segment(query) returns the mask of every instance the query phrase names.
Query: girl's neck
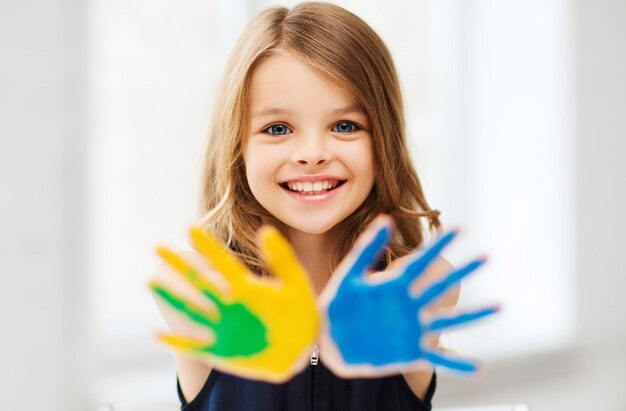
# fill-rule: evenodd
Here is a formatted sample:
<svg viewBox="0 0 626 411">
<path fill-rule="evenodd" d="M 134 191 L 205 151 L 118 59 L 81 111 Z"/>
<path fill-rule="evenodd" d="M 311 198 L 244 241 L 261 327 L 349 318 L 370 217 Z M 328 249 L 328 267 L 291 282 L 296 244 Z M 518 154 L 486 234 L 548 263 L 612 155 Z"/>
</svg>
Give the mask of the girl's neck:
<svg viewBox="0 0 626 411">
<path fill-rule="evenodd" d="M 331 236 L 329 233 L 317 234 L 311 234 L 291 229 L 287 229 L 287 237 L 295 252 L 300 262 L 308 273 L 315 291 L 317 295 L 322 291 L 330 277 L 329 262 L 332 245 Z"/>
</svg>

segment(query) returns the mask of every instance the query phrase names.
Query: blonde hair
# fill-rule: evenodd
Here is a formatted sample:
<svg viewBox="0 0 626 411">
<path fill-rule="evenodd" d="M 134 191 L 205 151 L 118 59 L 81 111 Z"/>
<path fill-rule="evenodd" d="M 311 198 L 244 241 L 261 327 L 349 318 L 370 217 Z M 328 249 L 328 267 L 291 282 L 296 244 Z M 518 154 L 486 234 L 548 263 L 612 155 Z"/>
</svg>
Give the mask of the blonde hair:
<svg viewBox="0 0 626 411">
<path fill-rule="evenodd" d="M 386 250 L 385 259 L 387 263 L 422 244 L 426 232 L 422 219 L 426 219 L 430 230 L 440 228 L 439 212 L 431 209 L 425 200 L 421 184 L 411 162 L 407 146 L 403 106 L 399 83 L 390 53 L 378 35 L 361 19 L 343 8 L 327 3 L 310 2 L 300 4 L 290 10 L 282 7 L 270 8 L 260 13 L 249 23 L 237 43 L 228 63 L 215 104 L 203 172 L 201 198 L 202 225 L 220 238 L 256 273 L 265 273 L 255 241 L 256 232 L 264 221 L 277 221 L 255 199 L 247 183 L 243 152 L 249 125 L 249 96 L 251 77 L 254 69 L 278 48 L 292 53 L 330 78 L 360 102 L 370 120 L 373 152 L 376 170 L 376 180 L 367 198 L 356 211 L 335 227 L 341 232 L 329 265 L 332 270 L 348 252 L 361 232 L 380 212 L 391 215 L 397 226 L 396 235 Z"/>
</svg>

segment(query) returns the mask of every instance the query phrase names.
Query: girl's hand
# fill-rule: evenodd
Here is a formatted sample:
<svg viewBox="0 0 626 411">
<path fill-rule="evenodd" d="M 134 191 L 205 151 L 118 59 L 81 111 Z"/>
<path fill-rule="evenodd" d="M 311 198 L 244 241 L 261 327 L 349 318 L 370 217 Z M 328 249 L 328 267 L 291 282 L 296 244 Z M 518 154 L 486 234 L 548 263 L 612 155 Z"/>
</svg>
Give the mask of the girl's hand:
<svg viewBox="0 0 626 411">
<path fill-rule="evenodd" d="M 195 246 L 225 281 L 226 287 L 219 288 L 215 283 L 210 282 L 182 257 L 161 246 L 157 250 L 158 254 L 204 297 L 211 309 L 204 308 L 173 292 L 157 280 L 148 284 L 155 295 L 190 321 L 209 331 L 212 338 L 200 339 L 187 336 L 158 334 L 158 339 L 178 350 L 208 361 L 214 367 L 242 377 L 277 382 L 285 381 L 305 366 L 310 348 L 317 334 L 319 326 L 319 316 L 316 310 L 314 293 L 308 277 L 289 245 L 276 229 L 266 226 L 259 231 L 261 254 L 274 278 L 261 278 L 251 272 L 226 249 L 224 245 L 198 228 L 191 228 L 191 237 Z"/>
<path fill-rule="evenodd" d="M 456 270 L 451 271 L 442 279 L 427 285 L 418 295 L 411 295 L 409 290 L 412 283 L 423 274 L 432 262 L 439 257 L 440 251 L 454 239 L 456 232 L 449 232 L 438 239 L 436 243 L 422 252 L 414 252 L 398 264 L 394 264 L 384 271 L 372 276 L 365 275 L 389 240 L 391 232 L 391 222 L 389 218 L 383 217 L 376 220 L 370 228 L 360 237 L 354 249 L 339 266 L 320 297 L 320 304 L 325 323 L 321 341 L 325 362 L 338 374 L 345 377 L 383 375 L 416 369 L 424 362 L 462 372 L 473 372 L 477 370 L 477 364 L 471 361 L 453 358 L 443 355 L 428 347 L 425 342 L 428 337 L 450 327 L 470 322 L 497 312 L 496 306 L 455 315 L 424 319 L 425 308 L 462 279 L 484 263 L 485 258 L 479 258 Z"/>
</svg>

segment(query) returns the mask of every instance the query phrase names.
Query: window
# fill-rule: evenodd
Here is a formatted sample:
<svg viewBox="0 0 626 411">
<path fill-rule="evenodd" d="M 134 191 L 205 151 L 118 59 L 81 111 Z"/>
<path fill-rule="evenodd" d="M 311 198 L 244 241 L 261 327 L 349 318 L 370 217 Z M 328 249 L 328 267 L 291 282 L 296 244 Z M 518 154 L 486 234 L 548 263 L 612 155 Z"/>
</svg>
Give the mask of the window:
<svg viewBox="0 0 626 411">
<path fill-rule="evenodd" d="M 213 95 L 227 56 L 248 18 L 246 1 L 224 1 L 175 3 L 160 1 L 121 2 L 99 1 L 92 2 L 87 25 L 90 29 L 88 81 L 90 85 L 90 124 L 88 213 L 89 217 L 89 266 L 92 325 L 91 336 L 97 369 L 94 390 L 95 400 L 127 402 L 147 393 L 145 398 L 156 402 L 154 387 L 155 367 L 162 366 L 161 372 L 171 389 L 158 391 L 174 404 L 176 400 L 175 377 L 169 353 L 152 339 L 153 331 L 165 328 L 148 291 L 147 281 L 159 263 L 153 248 L 160 242 L 175 248 L 187 248 L 186 227 L 196 219 L 198 183 Z"/>
<path fill-rule="evenodd" d="M 574 333 L 574 242 L 574 106 L 571 10 L 568 2 L 555 0 L 522 2 L 473 1 L 429 1 L 430 40 L 428 126 L 426 137 L 432 141 L 433 149 L 423 153 L 432 203 L 444 211 L 444 223 L 464 227 L 461 243 L 451 249 L 449 256 L 455 265 L 481 252 L 489 253 L 490 263 L 465 281 L 460 304 L 470 306 L 499 300 L 504 308 L 497 317 L 478 325 L 450 333 L 450 343 L 454 348 L 484 358 L 497 358 L 559 348 L 568 343 Z"/>
</svg>

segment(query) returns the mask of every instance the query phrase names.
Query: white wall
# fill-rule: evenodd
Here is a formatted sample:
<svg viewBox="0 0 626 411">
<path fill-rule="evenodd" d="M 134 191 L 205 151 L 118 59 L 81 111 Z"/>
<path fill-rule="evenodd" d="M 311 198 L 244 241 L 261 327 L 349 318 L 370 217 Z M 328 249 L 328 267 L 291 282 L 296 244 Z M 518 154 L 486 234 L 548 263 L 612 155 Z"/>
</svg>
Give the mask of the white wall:
<svg viewBox="0 0 626 411">
<path fill-rule="evenodd" d="M 84 327 L 87 314 L 81 292 L 85 283 L 84 269 L 83 182 L 84 116 L 84 20 L 82 1 L 56 1 L 0 2 L 0 188 L 0 351 L 0 410 L 20 409 L 61 411 L 85 410 Z"/>
<path fill-rule="evenodd" d="M 578 223 L 580 234 L 578 241 L 579 292 L 580 306 L 581 341 L 590 344 L 598 340 L 623 339 L 626 334 L 626 305 L 624 293 L 626 289 L 626 240 L 624 236 L 626 232 L 626 162 L 623 157 L 626 152 L 626 26 L 626 2 L 619 0 L 577 0 L 578 52 L 577 60 L 578 74 L 577 119 L 579 155 L 577 172 L 578 188 Z"/>
</svg>

